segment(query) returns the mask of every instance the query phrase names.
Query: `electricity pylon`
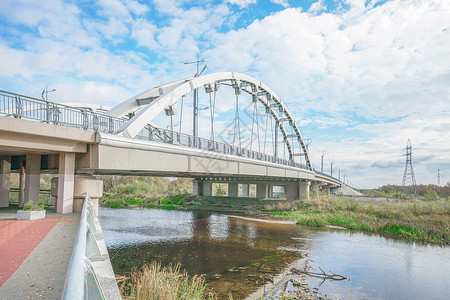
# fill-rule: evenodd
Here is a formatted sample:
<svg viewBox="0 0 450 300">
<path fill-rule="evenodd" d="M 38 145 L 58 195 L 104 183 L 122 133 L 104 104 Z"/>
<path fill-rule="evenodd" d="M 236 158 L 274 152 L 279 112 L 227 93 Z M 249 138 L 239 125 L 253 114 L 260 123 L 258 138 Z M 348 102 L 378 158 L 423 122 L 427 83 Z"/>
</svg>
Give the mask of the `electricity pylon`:
<svg viewBox="0 0 450 300">
<path fill-rule="evenodd" d="M 406 150 L 406 154 L 402 156 L 406 156 L 406 162 L 405 169 L 402 182 L 402 188 L 401 192 L 402 194 L 406 193 L 406 189 L 409 185 L 410 186 L 414 189 L 414 194 L 417 198 L 418 195 L 416 182 L 412 164 L 412 146 L 410 140 L 409 138 L 407 143 Z"/>
</svg>

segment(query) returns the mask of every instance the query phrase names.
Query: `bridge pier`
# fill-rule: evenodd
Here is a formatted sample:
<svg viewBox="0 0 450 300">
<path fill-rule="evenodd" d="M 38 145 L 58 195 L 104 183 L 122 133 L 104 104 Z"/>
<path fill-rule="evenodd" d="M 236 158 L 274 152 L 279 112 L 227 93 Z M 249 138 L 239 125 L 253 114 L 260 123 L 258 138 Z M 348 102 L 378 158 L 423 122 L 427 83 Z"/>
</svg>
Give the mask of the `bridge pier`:
<svg viewBox="0 0 450 300">
<path fill-rule="evenodd" d="M 57 213 L 73 213 L 74 191 L 74 184 L 75 162 L 75 153 L 60 153 L 59 158 L 59 176 L 57 180 L 57 198 L 56 205 Z"/>
<path fill-rule="evenodd" d="M 74 197 L 73 204 L 73 212 L 81 212 L 85 200 L 86 194 L 88 194 L 95 212 L 95 215 L 98 216 L 98 202 L 100 197 L 101 199 L 103 192 L 103 181 L 92 176 L 88 175 L 75 175 L 74 182 L 74 189 L 73 193 Z"/>
<path fill-rule="evenodd" d="M 11 161 L 11 156 L 0 156 L 0 207 L 9 207 L 10 183 Z"/>
<path fill-rule="evenodd" d="M 286 199 L 289 200 L 298 200 L 300 197 L 300 186 L 298 182 L 290 182 L 285 185 L 285 189 Z"/>
<path fill-rule="evenodd" d="M 308 200 L 310 195 L 310 188 L 311 182 L 309 181 L 301 181 L 299 185 L 299 195 L 301 200 L 305 199 Z"/>
<path fill-rule="evenodd" d="M 239 184 L 235 182 L 229 182 L 228 185 L 228 197 L 238 197 Z"/>
<path fill-rule="evenodd" d="M 256 197 L 260 199 L 261 200 L 267 199 L 268 197 L 269 185 L 266 183 L 257 183 L 256 186 Z"/>
<path fill-rule="evenodd" d="M 26 154 L 26 165 L 25 186 L 25 190 L 24 203 L 31 201 L 35 202 L 39 200 L 40 180 L 41 158 L 41 154 Z"/>
<path fill-rule="evenodd" d="M 202 195 L 205 196 L 211 196 L 212 194 L 212 182 L 202 182 Z"/>
<path fill-rule="evenodd" d="M 192 182 L 193 186 L 193 190 L 192 193 L 194 196 L 201 195 L 202 193 L 202 184 L 203 182 L 199 180 L 193 180 Z"/>
<path fill-rule="evenodd" d="M 241 184 L 241 197 L 249 197 L 250 187 L 250 185 L 248 184 Z"/>
</svg>

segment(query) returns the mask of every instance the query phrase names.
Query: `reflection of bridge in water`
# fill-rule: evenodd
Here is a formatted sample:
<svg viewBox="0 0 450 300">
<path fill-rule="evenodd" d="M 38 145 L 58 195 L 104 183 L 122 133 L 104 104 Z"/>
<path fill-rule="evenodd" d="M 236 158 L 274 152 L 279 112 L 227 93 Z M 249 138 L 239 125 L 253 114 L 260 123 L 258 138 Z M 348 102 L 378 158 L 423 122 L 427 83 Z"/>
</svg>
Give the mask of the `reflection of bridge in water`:
<svg viewBox="0 0 450 300">
<path fill-rule="evenodd" d="M 0 207 L 8 206 L 10 179 L 10 171 L 19 171 L 24 179 L 24 193 L 20 197 L 25 202 L 39 197 L 39 176 L 42 171 L 59 174 L 58 179 L 52 183 L 52 189 L 57 198 L 57 212 L 66 213 L 79 210 L 85 193 L 89 192 L 94 200 L 102 195 L 102 184 L 90 175 L 107 174 L 195 177 L 193 190 L 195 194 L 212 195 L 212 182 L 228 183 L 228 195 L 237 197 L 239 189 L 242 196 L 249 196 L 249 184 L 256 184 L 256 198 L 265 199 L 273 197 L 273 186 L 282 186 L 287 199 L 296 199 L 308 194 L 311 183 L 320 185 L 322 189 L 347 194 L 358 193 L 337 179 L 316 171 L 312 167 L 306 146 L 296 122 L 286 106 L 272 90 L 260 81 L 244 74 L 223 72 L 178 81 L 159 86 L 129 99 L 104 113 L 85 108 L 78 108 L 2 91 L 0 95 L 0 172 L 2 177 L 0 191 Z M 204 113 L 196 106 L 189 106 L 185 98 L 190 92 L 199 93 L 201 87 L 209 100 L 208 119 L 202 119 L 200 128 L 198 116 Z M 192 120 L 186 119 L 186 109 L 192 107 L 193 113 Z M 220 103 L 234 106 L 231 110 L 220 110 Z M 231 102 L 223 99 L 230 91 L 234 98 Z M 166 126 L 157 126 L 154 122 L 162 122 L 171 122 Z M 220 85 L 230 87 L 218 93 Z M 173 125 L 174 116 L 179 120 Z M 185 124 L 192 121 L 192 127 Z M 201 134 L 210 136 L 205 138 Z"/>
</svg>

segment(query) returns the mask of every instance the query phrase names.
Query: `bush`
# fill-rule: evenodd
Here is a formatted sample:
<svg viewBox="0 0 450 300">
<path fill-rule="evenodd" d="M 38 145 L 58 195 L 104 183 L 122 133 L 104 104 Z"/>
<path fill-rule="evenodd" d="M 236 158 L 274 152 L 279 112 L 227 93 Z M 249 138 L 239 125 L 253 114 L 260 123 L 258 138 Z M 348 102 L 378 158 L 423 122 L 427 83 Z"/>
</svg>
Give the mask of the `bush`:
<svg viewBox="0 0 450 300">
<path fill-rule="evenodd" d="M 28 211 L 40 211 L 45 209 L 45 208 L 44 204 L 39 202 L 40 201 L 33 202 L 35 201 L 30 201 L 26 203 L 25 202 L 23 209 L 21 210 Z"/>
</svg>

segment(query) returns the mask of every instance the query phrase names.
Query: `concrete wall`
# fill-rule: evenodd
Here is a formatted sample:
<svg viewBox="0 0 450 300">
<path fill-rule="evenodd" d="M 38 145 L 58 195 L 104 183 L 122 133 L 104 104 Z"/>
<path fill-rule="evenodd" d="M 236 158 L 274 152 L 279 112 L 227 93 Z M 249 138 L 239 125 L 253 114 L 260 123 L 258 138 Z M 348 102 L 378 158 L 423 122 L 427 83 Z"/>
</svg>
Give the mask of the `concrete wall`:
<svg viewBox="0 0 450 300">
<path fill-rule="evenodd" d="M 331 188 L 331 192 L 336 194 L 338 195 L 357 196 L 362 196 L 362 193 L 361 193 L 354 189 L 346 185 L 342 185 L 342 186 L 334 188 Z"/>
</svg>

